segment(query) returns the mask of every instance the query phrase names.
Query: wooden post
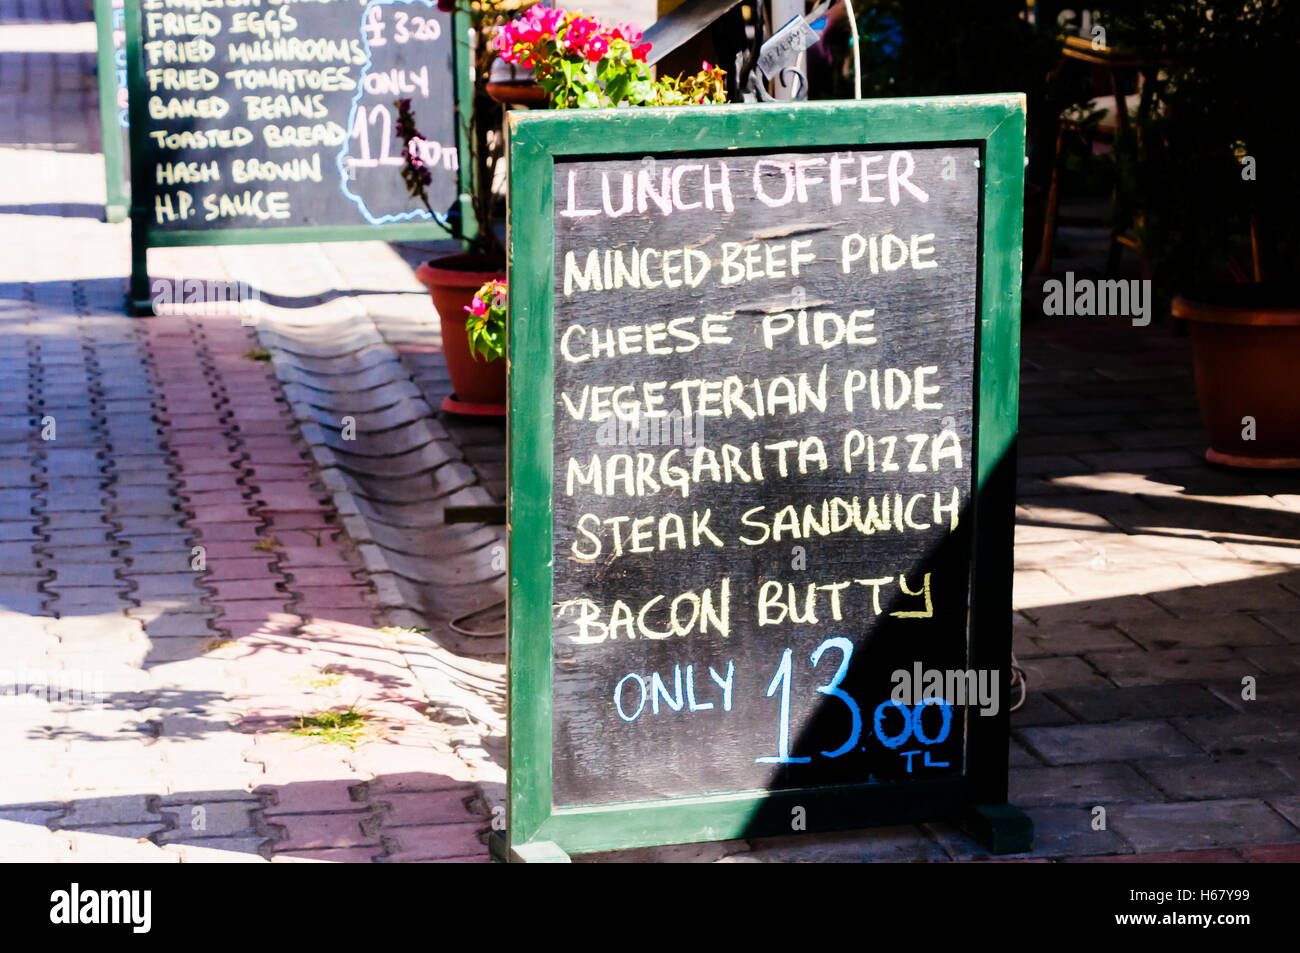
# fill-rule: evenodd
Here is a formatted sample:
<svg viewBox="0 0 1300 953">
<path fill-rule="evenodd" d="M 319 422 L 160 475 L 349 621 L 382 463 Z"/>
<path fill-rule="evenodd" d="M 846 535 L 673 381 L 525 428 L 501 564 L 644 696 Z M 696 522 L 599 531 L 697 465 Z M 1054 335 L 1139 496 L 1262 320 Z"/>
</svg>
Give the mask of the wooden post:
<svg viewBox="0 0 1300 953">
<path fill-rule="evenodd" d="M 771 10 L 771 29 L 773 34 L 792 18 L 801 15 L 805 12 L 805 0 L 770 0 Z M 772 94 L 776 100 L 791 101 L 802 92 L 802 98 L 807 98 L 807 91 L 798 89 L 797 84 L 788 84 L 783 78 L 779 77 L 772 82 Z M 799 53 L 795 68 L 803 75 L 807 76 L 807 52 Z"/>
<path fill-rule="evenodd" d="M 124 145 L 125 134 L 119 121 L 117 48 L 115 44 L 114 7 L 112 0 L 94 0 L 97 41 L 97 64 L 101 135 L 101 147 L 104 155 L 106 191 L 105 218 L 110 223 L 122 222 L 127 217 L 129 200 L 127 181 L 128 174 Z"/>
</svg>

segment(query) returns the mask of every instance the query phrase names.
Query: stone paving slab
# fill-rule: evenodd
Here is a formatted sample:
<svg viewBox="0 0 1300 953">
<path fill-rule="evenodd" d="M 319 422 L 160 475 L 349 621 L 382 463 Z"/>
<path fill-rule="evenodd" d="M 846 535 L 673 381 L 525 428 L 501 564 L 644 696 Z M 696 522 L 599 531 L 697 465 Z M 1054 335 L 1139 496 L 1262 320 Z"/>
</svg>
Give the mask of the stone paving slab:
<svg viewBox="0 0 1300 953">
<path fill-rule="evenodd" d="M 1116 761 L 1129 761 L 1147 758 L 1170 758 L 1196 756 L 1204 753 L 1200 747 L 1166 721 L 1133 721 L 1124 723 L 1029 727 L 1017 730 L 1015 734 L 1048 763 L 1058 765 Z"/>
<path fill-rule="evenodd" d="M 1113 827 L 1140 853 L 1240 845 L 1294 843 L 1300 840 L 1300 831 L 1261 800 L 1236 799 L 1151 805 L 1128 805 L 1116 807 L 1111 813 Z"/>
<path fill-rule="evenodd" d="M 487 860 L 481 839 L 504 780 L 502 639 L 465 637 L 451 623 L 478 609 L 485 628 L 498 624 L 505 537 L 501 527 L 445 525 L 445 507 L 504 500 L 504 436 L 499 425 L 454 420 L 437 409 L 450 391 L 436 317 L 410 266 L 433 249 L 372 243 L 156 250 L 153 273 L 251 280 L 274 304 L 255 330 L 232 315 L 176 314 L 141 322 L 122 315 L 123 279 L 96 273 L 97 262 L 128 260 L 127 228 L 95 220 L 103 195 L 91 43 L 64 52 L 53 32 L 30 49 L 0 44 L 0 189 L 10 190 L 0 233 L 0 372 L 16 385 L 0 395 L 0 667 L 39 662 L 52 670 L 93 669 L 107 697 L 97 711 L 33 701 L 0 726 L 0 859 L 168 862 L 366 862 Z M 1012 716 L 1012 795 L 1031 810 L 1039 835 L 1031 859 L 1298 860 L 1300 752 L 1300 497 L 1293 478 L 1212 470 L 1205 465 L 1186 342 L 1157 322 L 1146 328 L 1042 319 L 1029 296 L 1024 329 L 1014 642 L 1030 697 Z M 979 847 L 943 823 L 874 831 L 628 852 L 592 860 L 719 861 L 988 859 Z M 371 706 L 377 734 L 354 747 L 315 745 L 285 732 L 295 716 L 360 698 Z M 71 142 L 55 144 L 55 116 L 83 109 L 86 123 L 60 123 Z M 57 438 L 40 439 L 43 417 L 57 420 Z M 258 345 L 272 352 L 269 364 L 245 357 Z M 1107 808 L 1107 827 L 1093 829 L 1095 806 Z"/>
<path fill-rule="evenodd" d="M 1108 722 L 1196 714 L 1226 714 L 1232 710 L 1229 704 L 1202 685 L 1190 684 L 1165 685 L 1116 688 L 1111 686 L 1095 687 L 1073 687 L 1053 692 L 1050 697 L 1066 711 L 1087 722 Z"/>
<path fill-rule="evenodd" d="M 429 831 L 418 844 L 423 855 L 488 856 L 461 804 L 473 795 L 471 768 L 451 754 L 451 738 L 396 759 L 371 740 L 354 749 L 318 745 L 284 733 L 294 721 L 249 718 L 275 696 L 290 716 L 372 700 L 383 732 L 442 730 L 423 715 L 426 697 L 395 646 L 382 661 L 367 648 L 394 641 L 379 631 L 360 558 L 339 540 L 331 493 L 320 484 L 271 370 L 243 359 L 257 341 L 248 327 L 182 316 L 139 322 L 120 313 L 124 284 L 72 273 L 52 282 L 40 271 L 47 261 L 69 268 L 60 246 L 97 248 L 86 260 L 125 255 L 125 227 L 99 225 L 93 242 L 71 236 L 61 218 L 23 216 L 24 248 L 10 249 L 11 220 L 0 229 L 8 254 L 0 264 L 0 343 L 29 342 L 22 359 L 2 347 L 4 374 L 30 385 L 20 400 L 6 389 L 0 471 L 0 668 L 27 659 L 59 671 L 86 668 L 103 699 L 7 710 L 0 745 L 7 772 L 0 780 L 0 858 L 132 862 L 262 862 L 303 841 L 341 809 L 314 786 L 321 763 L 357 761 L 352 782 L 431 790 L 432 813 L 405 806 L 402 825 L 443 819 L 449 797 L 459 806 L 456 832 Z M 64 163 L 61 153 L 0 150 L 0 171 L 8 188 L 22 187 L 42 163 Z M 280 630 L 313 633 L 305 651 L 272 641 Z M 260 812 L 282 800 L 296 811 L 269 827 Z M 372 859 L 387 860 L 382 819 L 370 836 Z M 34 428 L 50 413 L 57 419 L 58 437 L 42 443 Z M 89 56 L 75 64 L 88 94 L 94 90 Z M 363 799 L 346 805 L 369 819 L 386 816 Z M 329 627 L 345 621 L 360 623 L 351 642 Z M 54 180 L 95 182 L 65 166 Z M 292 739 L 292 744 L 268 749 L 253 743 L 263 738 Z M 392 424 L 389 401 L 368 423 Z M 193 263 L 210 257 L 208 250 L 175 253 Z M 451 757 L 457 767 L 432 762 L 421 750 Z M 16 324 L 8 316 L 16 299 L 22 308 Z M 334 749 L 323 761 L 313 751 Z"/>
<path fill-rule="evenodd" d="M 1102 803 L 1108 804 L 1130 802 L 1159 801 L 1165 799 L 1161 789 L 1128 764 L 1106 764 L 1088 763 L 1054 767 L 1030 767 L 1013 769 L 1010 775 L 1010 800 L 1018 805 L 1029 807 L 1061 805 L 1093 806 Z"/>
</svg>

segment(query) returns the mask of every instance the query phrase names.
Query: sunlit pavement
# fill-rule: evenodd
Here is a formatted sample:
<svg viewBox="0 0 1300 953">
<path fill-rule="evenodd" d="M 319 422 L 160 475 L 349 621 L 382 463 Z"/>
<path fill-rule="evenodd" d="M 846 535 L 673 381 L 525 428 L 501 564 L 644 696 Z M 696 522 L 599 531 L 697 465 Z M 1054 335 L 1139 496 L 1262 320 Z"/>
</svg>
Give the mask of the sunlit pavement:
<svg viewBox="0 0 1300 953">
<path fill-rule="evenodd" d="M 372 491 L 381 478 L 405 492 L 401 476 L 342 466 L 355 484 L 321 477 L 334 432 L 311 420 L 303 393 L 385 347 L 383 387 L 401 388 L 401 419 L 375 420 L 374 433 L 409 434 L 430 460 L 436 499 L 480 503 L 501 498 L 501 441 L 490 428 L 457 430 L 432 413 L 445 394 L 434 316 L 397 251 L 381 244 L 155 252 L 154 274 L 258 281 L 272 292 L 260 334 L 232 315 L 181 313 L 144 321 L 123 316 L 128 227 L 100 222 L 104 191 L 91 47 L 84 24 L 41 25 L 39 14 L 6 2 L 0 37 L 0 659 L 7 682 L 65 687 L 73 698 L 0 697 L 0 859 L 187 861 L 487 859 L 480 836 L 500 795 L 500 659 L 492 654 L 453 670 L 418 632 L 376 628 L 387 621 L 414 628 L 488 603 L 500 587 L 491 533 L 450 535 L 436 512 L 408 506 L 410 529 L 393 529 L 404 495 Z M 1015 654 L 1028 676 L 1028 701 L 1012 715 L 1011 800 L 1033 816 L 1039 859 L 1300 860 L 1300 480 L 1209 469 L 1195 403 L 1188 344 L 1165 322 L 1137 328 L 1123 319 L 1039 318 L 1031 298 L 1024 333 L 1015 594 Z M 950 826 L 928 825 L 628 853 L 640 858 L 979 860 L 984 852 Z M 288 732 L 296 716 L 356 703 L 370 714 L 358 746 L 322 745 Z M 1085 253 L 1089 235 L 1065 229 L 1061 241 Z M 324 411 L 337 416 L 353 398 L 346 390 Z"/>
<path fill-rule="evenodd" d="M 471 809 L 479 772 L 457 753 L 464 730 L 430 716 L 418 633 L 388 627 L 360 555 L 344 534 L 272 368 L 255 353 L 259 341 L 237 314 L 177 313 L 141 322 L 122 312 L 128 228 L 99 222 L 104 192 L 91 53 L 68 39 L 85 31 L 31 23 L 0 29 L 0 243 L 0 432 L 0 665 L 7 694 L 0 696 L 0 860 L 162 862 L 487 860 L 480 835 L 488 819 Z M 305 731 L 298 718 L 341 708 L 362 713 L 357 726 L 325 745 Z M 201 256 L 183 256 L 177 265 L 160 256 L 154 267 L 204 268 Z"/>
</svg>

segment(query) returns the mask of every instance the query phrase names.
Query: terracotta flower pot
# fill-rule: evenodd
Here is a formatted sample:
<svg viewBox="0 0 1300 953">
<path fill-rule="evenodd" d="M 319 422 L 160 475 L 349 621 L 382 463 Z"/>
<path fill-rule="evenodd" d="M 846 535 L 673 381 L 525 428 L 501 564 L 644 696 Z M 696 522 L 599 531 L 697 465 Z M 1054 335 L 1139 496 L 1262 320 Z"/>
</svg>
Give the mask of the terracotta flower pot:
<svg viewBox="0 0 1300 953">
<path fill-rule="evenodd" d="M 488 82 L 486 86 L 487 95 L 496 102 L 510 106 L 522 106 L 532 108 L 541 108 L 549 105 L 549 96 L 544 88 L 532 82 Z"/>
<path fill-rule="evenodd" d="M 421 264 L 416 271 L 416 278 L 427 286 L 440 319 L 443 349 L 456 400 L 459 404 L 505 406 L 507 390 L 505 359 L 486 361 L 471 354 L 466 333 L 467 313 L 464 309 L 470 304 L 476 291 L 489 280 L 505 280 L 506 275 L 497 262 L 482 255 L 460 254 L 432 260 Z"/>
<path fill-rule="evenodd" d="M 1195 378 L 1202 417 L 1212 444 L 1205 454 L 1210 462 L 1238 467 L 1277 469 L 1300 468 L 1300 385 L 1296 385 L 1300 356 L 1300 303 L 1293 289 L 1271 289 L 1261 286 L 1244 285 L 1201 296 L 1198 301 L 1179 297 L 1172 304 L 1172 315 L 1188 322 L 1194 351 Z"/>
<path fill-rule="evenodd" d="M 493 60 L 485 90 L 488 96 L 497 103 L 509 106 L 522 106 L 532 108 L 549 106 L 549 96 L 543 88 L 536 83 L 534 71 L 517 64 L 509 64 L 498 57 Z"/>
</svg>

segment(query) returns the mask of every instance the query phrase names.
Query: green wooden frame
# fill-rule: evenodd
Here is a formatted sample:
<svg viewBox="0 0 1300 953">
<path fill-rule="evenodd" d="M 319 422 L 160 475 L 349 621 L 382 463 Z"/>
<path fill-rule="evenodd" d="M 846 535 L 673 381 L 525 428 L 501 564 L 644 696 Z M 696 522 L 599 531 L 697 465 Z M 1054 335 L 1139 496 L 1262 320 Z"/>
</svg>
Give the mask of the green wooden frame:
<svg viewBox="0 0 1300 953">
<path fill-rule="evenodd" d="M 810 829 L 834 829 L 963 816 L 998 850 L 1025 850 L 1032 833 L 1025 817 L 1006 805 L 1009 714 L 969 719 L 965 775 L 929 781 L 748 792 L 558 809 L 552 802 L 552 541 L 554 161 L 558 158 L 726 151 L 733 148 L 793 149 L 960 143 L 980 148 L 982 183 L 977 340 L 971 602 L 970 667 L 1002 672 L 1004 699 L 1010 674 L 1013 513 L 1018 400 L 1025 112 L 1023 95 L 1002 95 L 734 106 L 519 113 L 510 114 L 509 407 L 509 797 L 506 852 L 514 858 L 790 833 L 790 807 L 806 806 Z"/>
<path fill-rule="evenodd" d="M 128 213 L 130 200 L 127 161 L 122 132 L 118 122 L 116 50 L 113 41 L 113 0 L 93 0 L 97 39 L 97 74 L 102 148 L 105 164 L 106 195 L 105 218 L 110 223 L 125 221 Z"/>
<path fill-rule="evenodd" d="M 458 10 L 452 17 L 453 70 L 456 78 L 455 96 L 457 120 L 454 124 L 457 141 L 460 189 L 455 211 L 446 228 L 436 221 L 378 225 L 314 226 L 274 228 L 240 228 L 201 230 L 161 230 L 153 228 L 154 177 L 144 142 L 150 128 L 145 87 L 140 0 L 124 0 L 128 81 L 128 114 L 130 129 L 130 158 L 132 245 L 132 264 L 128 300 L 130 309 L 139 316 L 153 313 L 147 267 L 147 250 L 152 247 L 292 243 L 369 240 L 392 241 L 415 241 L 448 237 L 471 241 L 475 236 L 475 220 L 465 179 L 471 166 L 466 131 L 473 107 L 468 16 Z M 102 98 L 103 76 L 100 80 Z"/>
</svg>

